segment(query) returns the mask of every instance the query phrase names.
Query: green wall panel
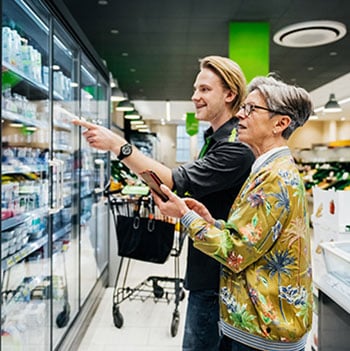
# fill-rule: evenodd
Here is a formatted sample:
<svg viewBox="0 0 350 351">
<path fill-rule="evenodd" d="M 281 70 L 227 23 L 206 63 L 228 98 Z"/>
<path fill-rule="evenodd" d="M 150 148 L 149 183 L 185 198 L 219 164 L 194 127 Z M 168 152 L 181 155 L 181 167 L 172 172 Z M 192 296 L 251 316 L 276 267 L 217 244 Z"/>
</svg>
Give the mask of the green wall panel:
<svg viewBox="0 0 350 351">
<path fill-rule="evenodd" d="M 257 75 L 267 75 L 269 72 L 269 54 L 270 32 L 270 27 L 268 23 L 264 22 L 231 22 L 229 25 L 229 57 L 240 65 L 245 75 L 248 82 Z"/>
</svg>

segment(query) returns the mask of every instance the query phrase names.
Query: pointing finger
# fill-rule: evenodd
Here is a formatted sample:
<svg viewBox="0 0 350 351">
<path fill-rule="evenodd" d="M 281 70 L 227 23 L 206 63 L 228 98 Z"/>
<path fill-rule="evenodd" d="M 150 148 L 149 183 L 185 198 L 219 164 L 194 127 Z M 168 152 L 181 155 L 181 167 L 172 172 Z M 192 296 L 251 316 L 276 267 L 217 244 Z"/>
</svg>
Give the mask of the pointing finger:
<svg viewBox="0 0 350 351">
<path fill-rule="evenodd" d="M 72 120 L 72 122 L 75 126 L 76 125 L 87 128 L 88 129 L 90 129 L 96 127 L 96 125 L 92 123 L 86 121 L 82 119 L 76 119 Z"/>
</svg>

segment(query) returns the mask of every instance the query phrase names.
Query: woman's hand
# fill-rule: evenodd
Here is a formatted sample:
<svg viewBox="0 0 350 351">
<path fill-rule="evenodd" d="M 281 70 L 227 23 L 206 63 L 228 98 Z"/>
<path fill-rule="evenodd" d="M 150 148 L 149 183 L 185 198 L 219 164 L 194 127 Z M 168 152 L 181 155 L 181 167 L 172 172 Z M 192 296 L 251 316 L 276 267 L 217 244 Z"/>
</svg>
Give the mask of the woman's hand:
<svg viewBox="0 0 350 351">
<path fill-rule="evenodd" d="M 168 201 L 163 202 L 159 196 L 153 192 L 152 192 L 155 202 L 163 215 L 180 218 L 192 209 L 195 212 L 200 216 L 206 221 L 212 225 L 215 221 L 211 215 L 208 210 L 203 204 L 196 200 L 191 198 L 181 198 L 176 195 L 166 186 L 163 184 L 160 186 L 163 193 L 168 197 Z"/>
<path fill-rule="evenodd" d="M 186 204 L 184 200 L 173 193 L 166 185 L 162 184 L 160 187 L 162 191 L 168 198 L 167 202 L 163 202 L 159 196 L 155 192 L 151 191 L 156 204 L 163 215 L 178 218 L 180 218 L 190 211 Z"/>
<path fill-rule="evenodd" d="M 189 209 L 194 211 L 195 212 L 200 216 L 207 222 L 210 224 L 214 224 L 215 223 L 215 219 L 213 218 L 208 210 L 203 204 L 196 200 L 192 198 L 185 198 L 182 200 L 184 200 L 186 204 Z"/>
</svg>

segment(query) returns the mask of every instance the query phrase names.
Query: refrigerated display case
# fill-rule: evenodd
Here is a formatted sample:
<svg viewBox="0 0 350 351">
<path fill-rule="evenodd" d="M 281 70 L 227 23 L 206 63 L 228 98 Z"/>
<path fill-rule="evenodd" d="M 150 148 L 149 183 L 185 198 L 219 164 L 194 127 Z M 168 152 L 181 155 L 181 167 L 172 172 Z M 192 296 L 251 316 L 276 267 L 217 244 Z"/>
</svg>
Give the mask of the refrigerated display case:
<svg viewBox="0 0 350 351">
<path fill-rule="evenodd" d="M 107 208 L 103 194 L 103 189 L 109 176 L 109 154 L 92 150 L 81 137 L 81 130 L 71 124 L 72 118 L 83 118 L 109 127 L 109 75 L 100 67 L 95 53 L 90 53 L 77 37 L 73 27 L 69 27 L 58 16 L 59 9 L 50 2 L 42 1 L 2 0 L 2 36 L 1 153 L 2 159 L 1 178 L 1 350 L 59 350 L 69 335 L 77 335 L 79 318 L 93 302 L 97 290 L 107 284 L 108 242 L 109 233 Z"/>
<path fill-rule="evenodd" d="M 108 259 L 107 244 L 107 237 L 99 233 L 108 231 L 108 208 L 103 194 L 104 186 L 108 181 L 108 153 L 101 151 L 91 149 L 84 137 L 81 141 L 81 163 L 82 184 L 81 203 L 82 203 L 80 215 L 82 252 L 85 254 L 81 256 L 81 265 L 86 267 L 81 270 L 81 293 L 83 302 L 86 299 L 93 285 L 105 267 Z M 81 117 L 87 120 L 100 125 L 108 126 L 108 105 L 105 104 L 107 87 L 90 61 L 85 55 L 82 55 L 81 66 Z"/>
</svg>

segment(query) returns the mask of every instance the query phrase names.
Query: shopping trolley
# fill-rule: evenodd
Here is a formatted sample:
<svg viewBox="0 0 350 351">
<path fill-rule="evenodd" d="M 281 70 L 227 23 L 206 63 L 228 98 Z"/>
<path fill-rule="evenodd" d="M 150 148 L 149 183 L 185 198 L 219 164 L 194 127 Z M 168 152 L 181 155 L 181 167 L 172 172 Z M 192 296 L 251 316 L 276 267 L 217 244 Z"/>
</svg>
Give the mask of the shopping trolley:
<svg viewBox="0 0 350 351">
<path fill-rule="evenodd" d="M 174 276 L 149 276 L 135 286 L 132 287 L 127 285 L 127 279 L 132 258 L 121 256 L 121 260 L 117 272 L 114 286 L 113 297 L 113 309 L 112 309 L 114 325 L 118 328 L 122 328 L 124 321 L 123 315 L 120 311 L 120 304 L 126 300 L 140 300 L 143 302 L 150 298 L 155 302 L 165 302 L 169 304 L 173 299 L 175 306 L 173 311 L 170 331 L 173 338 L 177 335 L 180 317 L 179 308 L 179 304 L 185 297 L 185 293 L 183 287 L 183 280 L 180 276 L 179 258 L 185 237 L 185 232 L 181 230 L 181 226 L 178 221 L 174 226 L 172 245 L 168 257 L 174 258 Z M 108 203 L 112 214 L 116 230 L 118 231 L 118 219 L 122 216 L 133 217 L 136 208 L 141 218 L 149 216 L 146 209 L 154 207 L 154 214 L 156 218 L 160 218 L 165 221 L 174 221 L 173 218 L 162 218 L 158 209 L 154 206 L 152 196 L 150 195 L 122 195 L 120 191 L 110 191 L 108 185 L 104 193 L 108 199 Z M 123 275 L 122 283 L 119 287 L 119 283 L 122 273 Z M 117 233 L 117 240 L 119 246 L 121 243 Z M 149 262 L 155 262 L 152 258 Z M 148 259 L 143 259 L 143 261 L 148 261 Z"/>
</svg>

